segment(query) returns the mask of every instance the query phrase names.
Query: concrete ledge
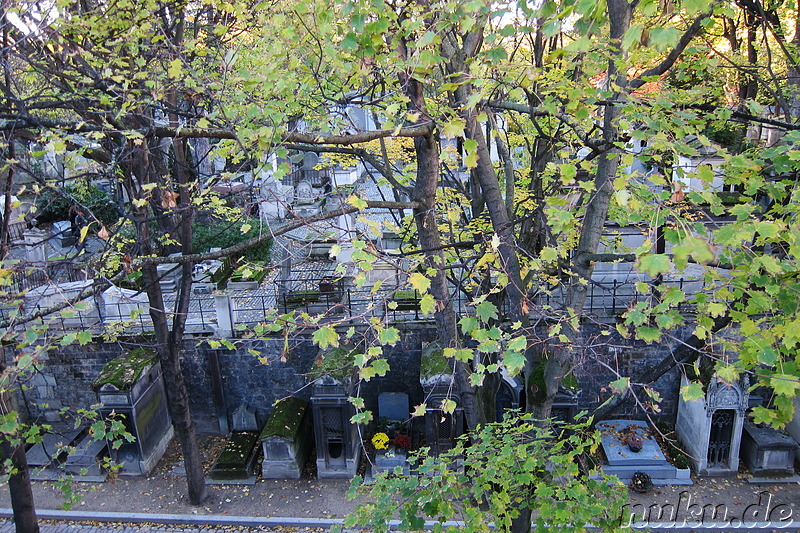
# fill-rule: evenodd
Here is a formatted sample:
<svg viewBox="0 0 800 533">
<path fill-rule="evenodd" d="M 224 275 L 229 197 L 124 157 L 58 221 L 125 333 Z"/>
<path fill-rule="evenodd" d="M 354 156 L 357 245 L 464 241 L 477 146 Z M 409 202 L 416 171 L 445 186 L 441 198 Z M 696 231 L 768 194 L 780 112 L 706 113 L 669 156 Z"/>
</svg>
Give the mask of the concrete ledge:
<svg viewBox="0 0 800 533">
<path fill-rule="evenodd" d="M 119 513 L 87 511 L 37 510 L 37 519 L 42 520 L 81 522 L 95 522 L 140 524 L 145 523 L 152 524 L 198 526 L 225 526 L 254 528 L 261 527 L 331 528 L 336 525 L 343 525 L 344 519 L 299 518 L 295 517 L 254 517 L 215 515 L 194 515 L 131 513 Z M 800 527 L 800 521 L 794 520 L 776 523 L 770 522 L 743 522 L 732 519 L 730 523 L 657 523 L 630 522 L 629 526 L 634 530 L 643 529 L 649 531 L 684 531 L 688 533 L 698 530 L 713 530 L 719 533 L 730 531 L 750 531 L 767 529 L 792 531 Z M 445 528 L 452 527 L 465 527 L 462 521 L 449 521 L 442 523 L 426 520 L 424 529 L 429 530 L 438 524 Z M 13 519 L 13 513 L 10 508 L 0 508 L 0 519 Z M 397 520 L 391 520 L 390 529 L 396 529 L 401 522 Z M 352 533 L 363 530 L 345 530 Z M 596 528 L 587 527 L 592 530 Z"/>
<path fill-rule="evenodd" d="M 111 512 L 50 510 L 36 509 L 37 518 L 41 520 L 54 520 L 79 522 L 148 523 L 188 525 L 208 525 L 250 527 L 258 527 L 262 526 L 271 527 L 327 528 L 343 524 L 343 519 L 302 518 L 286 517 L 253 517 L 218 515 L 153 514 L 145 513 L 125 513 Z M 13 518 L 13 511 L 9 508 L 0 508 L 0 518 Z"/>
</svg>

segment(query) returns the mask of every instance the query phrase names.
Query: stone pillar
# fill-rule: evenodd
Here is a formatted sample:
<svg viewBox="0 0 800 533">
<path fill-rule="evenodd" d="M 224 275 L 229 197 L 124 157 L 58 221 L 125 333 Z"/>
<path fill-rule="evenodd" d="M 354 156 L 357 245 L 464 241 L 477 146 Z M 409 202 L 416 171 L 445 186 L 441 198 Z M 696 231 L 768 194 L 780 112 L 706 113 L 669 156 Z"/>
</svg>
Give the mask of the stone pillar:
<svg viewBox="0 0 800 533">
<path fill-rule="evenodd" d="M 23 237 L 25 245 L 25 251 L 26 261 L 33 263 L 42 263 L 46 261 L 46 241 L 47 233 L 43 230 L 33 228 L 23 232 Z"/>
<path fill-rule="evenodd" d="M 236 318 L 236 313 L 234 307 L 234 303 L 227 292 L 215 292 L 214 296 L 217 319 L 217 328 L 216 333 L 222 337 L 229 337 L 233 336 L 234 327 Z"/>
</svg>

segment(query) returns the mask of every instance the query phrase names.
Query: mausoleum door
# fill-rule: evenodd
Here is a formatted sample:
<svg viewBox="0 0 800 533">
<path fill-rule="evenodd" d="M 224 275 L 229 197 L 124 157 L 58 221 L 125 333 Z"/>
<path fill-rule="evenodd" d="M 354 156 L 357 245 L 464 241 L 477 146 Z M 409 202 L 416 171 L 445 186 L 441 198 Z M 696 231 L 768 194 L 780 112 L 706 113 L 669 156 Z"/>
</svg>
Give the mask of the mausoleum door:
<svg viewBox="0 0 800 533">
<path fill-rule="evenodd" d="M 714 412 L 712 416 L 707 459 L 708 468 L 721 468 L 729 466 L 732 436 L 736 415 L 736 411 L 729 409 L 721 409 Z"/>
</svg>

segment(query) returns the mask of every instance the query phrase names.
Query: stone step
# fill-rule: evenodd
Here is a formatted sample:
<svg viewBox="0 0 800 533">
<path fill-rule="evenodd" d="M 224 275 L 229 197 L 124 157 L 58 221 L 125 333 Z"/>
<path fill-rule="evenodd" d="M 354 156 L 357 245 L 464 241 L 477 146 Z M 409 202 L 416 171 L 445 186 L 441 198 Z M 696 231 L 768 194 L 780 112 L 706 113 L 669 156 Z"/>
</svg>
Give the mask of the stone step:
<svg viewBox="0 0 800 533">
<path fill-rule="evenodd" d="M 603 472 L 608 475 L 615 475 L 621 479 L 625 478 L 629 479 L 634 473 L 639 471 L 647 473 L 654 479 L 686 479 L 690 478 L 690 469 L 679 469 L 670 465 L 666 466 L 661 466 L 641 468 L 633 466 L 620 467 L 606 466 L 603 467 Z"/>
<path fill-rule="evenodd" d="M 35 444 L 28 449 L 26 453 L 27 460 L 29 467 L 43 467 L 49 465 L 62 454 L 62 449 L 67 446 L 73 445 L 80 432 L 81 431 L 75 430 L 60 434 L 50 433 L 43 435 L 41 442 Z"/>
<path fill-rule="evenodd" d="M 107 450 L 107 442 L 104 440 L 96 440 L 90 435 L 86 435 L 77 446 L 74 452 L 67 457 L 65 463 L 65 467 L 66 471 L 73 474 L 97 476 L 102 475 L 102 472 L 100 463 Z"/>
</svg>

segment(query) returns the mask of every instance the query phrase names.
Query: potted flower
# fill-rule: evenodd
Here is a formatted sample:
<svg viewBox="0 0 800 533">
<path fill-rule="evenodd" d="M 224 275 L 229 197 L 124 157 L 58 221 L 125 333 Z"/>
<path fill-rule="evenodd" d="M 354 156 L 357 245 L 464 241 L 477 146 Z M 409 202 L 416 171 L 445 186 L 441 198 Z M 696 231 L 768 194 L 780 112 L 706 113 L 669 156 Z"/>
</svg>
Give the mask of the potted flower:
<svg viewBox="0 0 800 533">
<path fill-rule="evenodd" d="M 378 432 L 372 437 L 371 442 L 375 450 L 377 451 L 388 450 L 390 440 L 388 435 L 383 432 Z"/>
<path fill-rule="evenodd" d="M 405 451 L 409 449 L 411 445 L 411 439 L 408 435 L 404 434 L 399 434 L 391 441 L 395 446 Z"/>
</svg>

